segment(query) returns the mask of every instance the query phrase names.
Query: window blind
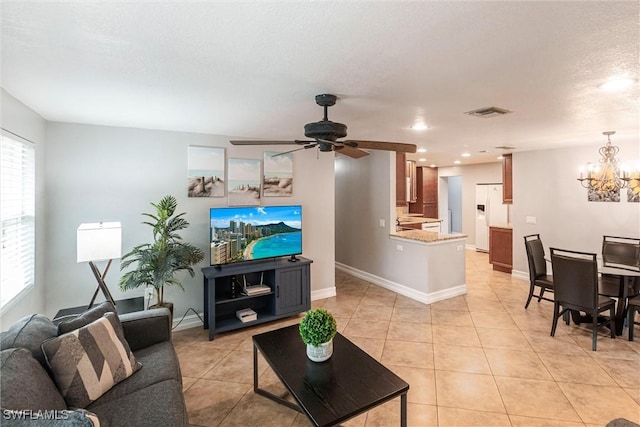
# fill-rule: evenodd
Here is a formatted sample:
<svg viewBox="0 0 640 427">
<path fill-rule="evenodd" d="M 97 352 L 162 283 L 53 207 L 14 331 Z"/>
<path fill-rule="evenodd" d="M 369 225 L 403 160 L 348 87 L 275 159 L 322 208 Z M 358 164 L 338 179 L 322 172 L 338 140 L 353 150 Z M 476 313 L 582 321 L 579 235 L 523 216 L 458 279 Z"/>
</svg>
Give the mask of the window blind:
<svg viewBox="0 0 640 427">
<path fill-rule="evenodd" d="M 1 225 L 0 258 L 0 307 L 4 307 L 8 303 L 27 287 L 33 286 L 35 274 L 35 147 L 33 143 L 9 136 L 3 131 L 0 137 L 0 217 Z"/>
</svg>

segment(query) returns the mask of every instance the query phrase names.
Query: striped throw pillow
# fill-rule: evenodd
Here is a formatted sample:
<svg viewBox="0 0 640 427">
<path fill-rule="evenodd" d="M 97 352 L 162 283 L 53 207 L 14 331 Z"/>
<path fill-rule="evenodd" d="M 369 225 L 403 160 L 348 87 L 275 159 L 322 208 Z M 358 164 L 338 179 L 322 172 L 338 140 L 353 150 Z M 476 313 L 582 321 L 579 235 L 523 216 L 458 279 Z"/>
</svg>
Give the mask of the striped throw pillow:
<svg viewBox="0 0 640 427">
<path fill-rule="evenodd" d="M 109 312 L 99 319 L 85 326 L 43 342 L 42 349 L 54 378 L 54 382 L 70 408 L 83 408 L 97 399 L 119 382 L 127 378 L 142 367 L 136 360 L 125 339 L 122 327 L 116 314 Z"/>
</svg>

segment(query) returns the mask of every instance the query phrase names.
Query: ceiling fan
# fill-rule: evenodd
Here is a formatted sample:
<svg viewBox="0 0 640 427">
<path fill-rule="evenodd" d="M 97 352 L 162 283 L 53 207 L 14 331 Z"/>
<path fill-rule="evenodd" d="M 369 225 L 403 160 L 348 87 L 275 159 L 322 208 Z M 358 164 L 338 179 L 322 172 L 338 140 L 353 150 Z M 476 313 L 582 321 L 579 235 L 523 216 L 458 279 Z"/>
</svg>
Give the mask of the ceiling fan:
<svg viewBox="0 0 640 427">
<path fill-rule="evenodd" d="M 291 153 L 295 151 L 317 147 L 322 152 L 328 152 L 333 151 L 354 158 L 359 158 L 370 154 L 362 149 L 372 149 L 412 153 L 416 153 L 416 145 L 412 144 L 378 141 L 350 140 L 338 141 L 339 138 L 343 138 L 347 136 L 347 126 L 341 123 L 330 121 L 327 116 L 328 107 L 333 106 L 336 102 L 337 96 L 329 94 L 316 95 L 315 100 L 318 105 L 324 108 L 324 117 L 321 121 L 308 123 L 304 127 L 306 137 L 313 140 L 275 141 L 253 140 L 233 140 L 229 142 L 233 145 L 269 145 L 292 144 L 302 145 L 302 147 L 281 154 Z"/>
</svg>

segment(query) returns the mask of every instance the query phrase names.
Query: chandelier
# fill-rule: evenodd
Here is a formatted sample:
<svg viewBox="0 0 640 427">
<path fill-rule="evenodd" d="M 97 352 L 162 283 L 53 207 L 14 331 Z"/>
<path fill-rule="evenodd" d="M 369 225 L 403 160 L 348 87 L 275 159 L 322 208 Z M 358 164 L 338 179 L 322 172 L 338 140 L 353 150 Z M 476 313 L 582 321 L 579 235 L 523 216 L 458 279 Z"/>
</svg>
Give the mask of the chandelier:
<svg viewBox="0 0 640 427">
<path fill-rule="evenodd" d="M 602 157 L 599 161 L 599 164 L 588 163 L 586 167 L 580 167 L 580 174 L 578 179 L 583 187 L 588 188 L 600 193 L 605 192 L 615 192 L 627 187 L 632 179 L 628 171 L 625 166 L 619 167 L 617 164 L 618 160 L 614 157 L 619 153 L 619 147 L 611 144 L 610 136 L 616 133 L 613 131 L 606 131 L 602 134 L 607 136 L 608 140 L 605 146 L 600 148 L 599 152 Z"/>
</svg>

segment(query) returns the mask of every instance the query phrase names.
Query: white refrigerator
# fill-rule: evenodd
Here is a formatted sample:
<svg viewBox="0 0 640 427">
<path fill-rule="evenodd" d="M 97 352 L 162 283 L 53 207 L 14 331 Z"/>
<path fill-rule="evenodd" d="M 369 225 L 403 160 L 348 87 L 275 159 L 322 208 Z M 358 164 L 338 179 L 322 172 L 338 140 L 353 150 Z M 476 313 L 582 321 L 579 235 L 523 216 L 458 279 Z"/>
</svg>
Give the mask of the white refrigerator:
<svg viewBox="0 0 640 427">
<path fill-rule="evenodd" d="M 475 246 L 477 251 L 489 252 L 489 225 L 504 225 L 508 223 L 508 209 L 507 205 L 503 204 L 503 188 L 502 184 L 476 184 L 476 194 L 475 198 L 476 202 L 475 229 Z"/>
</svg>

